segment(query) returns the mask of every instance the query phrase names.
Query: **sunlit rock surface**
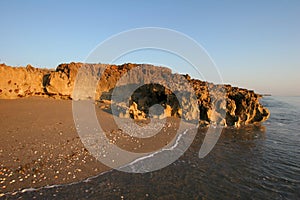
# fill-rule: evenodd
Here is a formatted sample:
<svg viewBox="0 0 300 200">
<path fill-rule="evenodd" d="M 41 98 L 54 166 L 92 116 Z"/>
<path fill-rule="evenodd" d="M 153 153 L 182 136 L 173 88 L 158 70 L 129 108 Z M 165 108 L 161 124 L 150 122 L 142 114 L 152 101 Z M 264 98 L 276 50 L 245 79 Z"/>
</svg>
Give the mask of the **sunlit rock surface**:
<svg viewBox="0 0 300 200">
<path fill-rule="evenodd" d="M 54 70 L 34 68 L 28 64 L 27 67 L 11 67 L 4 64 L 0 64 L 0 98 L 11 99 L 32 96 L 42 96 L 60 99 L 70 99 L 81 100 L 85 99 L 104 100 L 112 100 L 111 103 L 117 110 L 116 114 L 120 117 L 130 118 L 141 120 L 151 117 L 161 119 L 172 116 L 190 120 L 199 120 L 200 125 L 217 124 L 228 126 L 236 126 L 245 125 L 260 122 L 267 120 L 270 114 L 268 110 L 262 106 L 259 100 L 262 96 L 253 91 L 227 85 L 218 85 L 195 79 L 191 79 L 189 75 L 173 74 L 169 68 L 162 67 L 158 67 L 151 65 L 141 65 L 128 63 L 121 65 L 71 63 L 69 64 L 61 64 Z M 122 97 L 122 92 L 126 93 L 128 86 L 136 87 L 129 97 L 126 102 L 118 101 L 114 101 L 113 95 Z M 73 90 L 76 84 L 77 90 Z M 189 91 L 187 88 L 193 88 Z M 127 78 L 124 79 L 125 74 Z"/>
</svg>

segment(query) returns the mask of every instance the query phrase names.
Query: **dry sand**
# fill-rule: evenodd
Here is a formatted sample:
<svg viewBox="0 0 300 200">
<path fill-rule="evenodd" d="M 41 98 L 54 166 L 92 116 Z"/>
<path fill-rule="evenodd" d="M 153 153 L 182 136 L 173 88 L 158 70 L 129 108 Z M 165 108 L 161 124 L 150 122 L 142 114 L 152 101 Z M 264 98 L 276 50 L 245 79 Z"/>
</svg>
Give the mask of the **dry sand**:
<svg viewBox="0 0 300 200">
<path fill-rule="evenodd" d="M 36 188 L 48 185 L 61 184 L 75 182 L 101 173 L 110 169 L 98 161 L 88 152 L 82 143 L 76 131 L 72 115 L 72 101 L 68 100 L 56 100 L 48 98 L 31 97 L 27 98 L 11 100 L 0 100 L 0 133 L 1 137 L 0 144 L 0 194 L 16 191 L 26 188 Z M 178 120 L 174 119 L 167 119 L 167 125 L 160 134 L 150 138 L 142 139 L 131 137 L 119 131 L 113 121 L 112 115 L 105 111 L 106 104 L 96 104 L 96 110 L 98 118 L 111 141 L 122 148 L 137 152 L 156 150 L 164 146 L 171 141 L 176 133 Z"/>
</svg>

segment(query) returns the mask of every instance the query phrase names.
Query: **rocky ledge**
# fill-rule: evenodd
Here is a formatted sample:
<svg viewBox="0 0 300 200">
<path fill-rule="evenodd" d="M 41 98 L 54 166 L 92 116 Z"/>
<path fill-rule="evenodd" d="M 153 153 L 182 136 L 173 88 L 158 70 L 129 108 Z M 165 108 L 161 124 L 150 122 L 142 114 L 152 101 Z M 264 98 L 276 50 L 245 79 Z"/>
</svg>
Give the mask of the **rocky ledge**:
<svg viewBox="0 0 300 200">
<path fill-rule="evenodd" d="M 227 85 L 219 85 L 195 79 L 193 79 L 188 75 L 173 74 L 169 68 L 162 67 L 158 67 L 151 65 L 141 65 L 128 63 L 121 65 L 89 64 L 76 63 L 61 64 L 54 70 L 35 68 L 29 65 L 25 67 L 11 67 L 4 64 L 0 64 L 0 98 L 11 99 L 32 96 L 42 96 L 60 99 L 91 99 L 106 101 L 110 101 L 118 110 L 117 114 L 121 117 L 130 117 L 136 119 L 145 119 L 149 117 L 158 118 L 163 118 L 172 116 L 177 117 L 182 117 L 186 119 L 198 119 L 201 125 L 215 124 L 220 124 L 226 126 L 238 126 L 262 122 L 268 119 L 270 112 L 258 101 L 262 96 L 253 91 Z M 75 86 L 77 74 L 84 67 L 86 70 L 83 81 L 90 82 L 89 76 L 93 77 L 98 83 L 93 94 L 83 93 L 77 94 L 73 92 Z M 112 94 L 117 87 L 120 91 L 124 91 L 125 84 L 137 85 L 136 89 L 130 97 L 128 102 L 121 102 L 111 101 Z M 186 90 L 186 85 L 182 84 L 170 84 L 169 79 L 179 82 L 183 80 L 189 84 L 193 90 L 184 95 L 190 97 L 192 93 L 196 98 L 196 104 L 184 97 L 182 101 L 178 101 L 178 91 L 182 91 Z M 129 74 L 126 84 L 119 81 L 125 74 Z M 146 80 L 145 76 L 151 79 L 156 79 L 155 83 Z M 132 69 L 139 69 L 135 73 L 131 73 Z M 187 108 L 191 112 L 184 112 Z"/>
</svg>

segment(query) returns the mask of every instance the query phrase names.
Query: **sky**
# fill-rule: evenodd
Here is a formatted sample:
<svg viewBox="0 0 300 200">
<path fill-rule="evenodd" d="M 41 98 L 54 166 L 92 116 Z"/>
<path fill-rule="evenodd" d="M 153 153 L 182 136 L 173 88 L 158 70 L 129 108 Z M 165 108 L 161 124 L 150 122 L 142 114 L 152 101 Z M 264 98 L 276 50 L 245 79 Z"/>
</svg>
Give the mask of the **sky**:
<svg viewBox="0 0 300 200">
<path fill-rule="evenodd" d="M 188 1 L 164 0 L 140 1 L 134 0 L 112 1 L 70 1 L 46 0 L 42 1 L 0 0 L 0 63 L 5 63 L 12 66 L 24 66 L 30 64 L 36 67 L 49 68 L 55 68 L 59 63 L 76 62 L 84 62 L 88 55 L 102 42 L 114 35 L 127 30 L 146 27 L 158 27 L 170 29 L 180 32 L 192 38 L 206 50 L 216 65 L 224 83 L 229 83 L 236 86 L 252 89 L 259 93 L 269 93 L 273 95 L 300 95 L 300 1 L 283 1 L 276 0 L 266 1 L 239 1 L 235 0 L 213 1 Z M 125 57 L 118 62 L 153 62 L 146 52 Z M 176 59 L 173 59 L 174 71 L 193 74 L 188 67 L 179 64 L 176 68 Z"/>
</svg>

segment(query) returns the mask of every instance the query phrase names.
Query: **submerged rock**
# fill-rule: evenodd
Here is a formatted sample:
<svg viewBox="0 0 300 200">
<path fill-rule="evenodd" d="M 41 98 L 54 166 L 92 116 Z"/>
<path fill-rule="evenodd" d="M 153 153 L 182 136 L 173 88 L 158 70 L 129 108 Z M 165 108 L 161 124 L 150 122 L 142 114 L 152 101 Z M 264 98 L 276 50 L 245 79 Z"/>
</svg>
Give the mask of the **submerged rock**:
<svg viewBox="0 0 300 200">
<path fill-rule="evenodd" d="M 10 67 L 3 64 L 0 67 L 0 98 L 17 98 L 31 96 L 43 96 L 61 99 L 78 99 L 111 100 L 113 93 L 120 101 L 112 100 L 112 105 L 116 107 L 118 111 L 117 115 L 121 117 L 131 118 L 140 120 L 151 117 L 160 119 L 171 116 L 178 117 L 189 120 L 198 119 L 201 125 L 216 124 L 227 126 L 237 126 L 250 124 L 260 122 L 267 120 L 270 114 L 268 110 L 262 106 L 259 100 L 262 97 L 250 90 L 234 87 L 227 85 L 218 85 L 191 78 L 189 75 L 173 74 L 169 68 L 162 67 L 158 67 L 151 65 L 141 65 L 128 63 L 121 65 L 71 63 L 69 64 L 60 64 L 55 71 L 46 69 L 41 69 L 35 68 L 29 65 L 26 68 L 22 67 Z M 121 96 L 126 96 L 128 86 L 135 88 L 128 99 L 125 99 Z M 76 83 L 85 86 L 80 90 L 73 92 Z M 177 84 L 181 82 L 187 82 L 193 90 L 187 90 L 187 84 Z M 76 79 L 80 69 L 85 72 L 80 74 L 80 81 Z M 127 77 L 126 81 L 122 80 L 125 74 Z M 191 101 L 194 95 L 197 101 Z M 96 82 L 94 90 L 90 90 Z M 134 73 L 132 69 L 137 69 Z"/>
</svg>

